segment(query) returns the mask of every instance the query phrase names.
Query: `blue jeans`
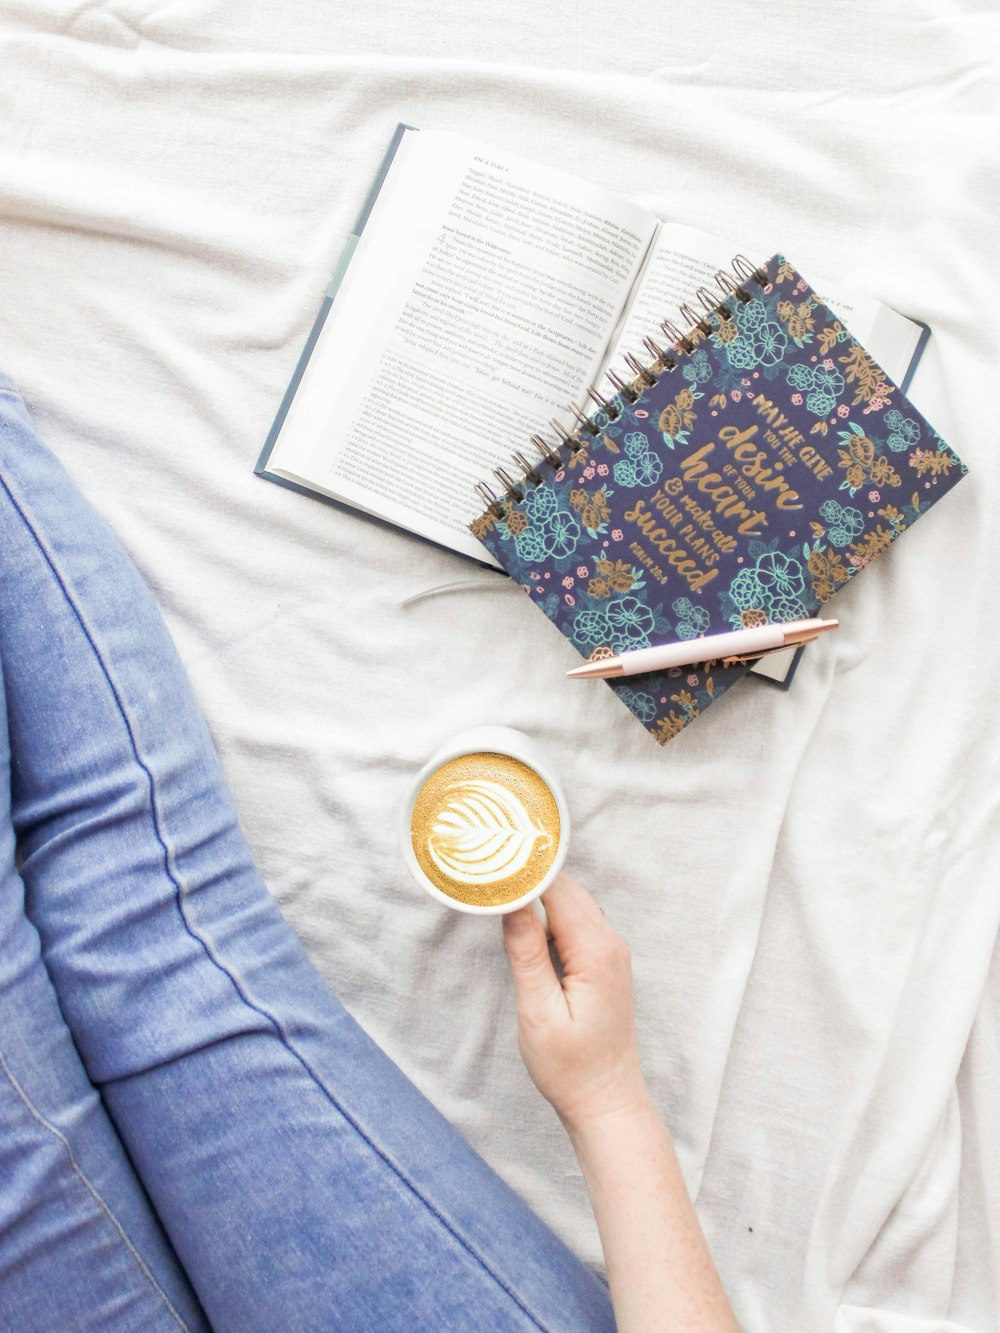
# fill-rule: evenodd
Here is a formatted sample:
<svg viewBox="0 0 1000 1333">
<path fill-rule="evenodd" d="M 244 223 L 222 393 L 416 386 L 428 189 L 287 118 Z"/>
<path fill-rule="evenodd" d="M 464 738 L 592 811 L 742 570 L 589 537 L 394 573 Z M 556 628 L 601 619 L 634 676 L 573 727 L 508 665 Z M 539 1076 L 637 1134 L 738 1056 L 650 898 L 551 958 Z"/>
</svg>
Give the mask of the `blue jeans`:
<svg viewBox="0 0 1000 1333">
<path fill-rule="evenodd" d="M 501 1181 L 363 1032 L 326 988 L 260 880 L 243 839 L 214 749 L 164 625 L 132 563 L 38 438 L 23 403 L 6 380 L 0 382 L 0 1221 L 0 1328 L 12 1330 L 222 1330 L 613 1329 L 608 1291 Z"/>
</svg>

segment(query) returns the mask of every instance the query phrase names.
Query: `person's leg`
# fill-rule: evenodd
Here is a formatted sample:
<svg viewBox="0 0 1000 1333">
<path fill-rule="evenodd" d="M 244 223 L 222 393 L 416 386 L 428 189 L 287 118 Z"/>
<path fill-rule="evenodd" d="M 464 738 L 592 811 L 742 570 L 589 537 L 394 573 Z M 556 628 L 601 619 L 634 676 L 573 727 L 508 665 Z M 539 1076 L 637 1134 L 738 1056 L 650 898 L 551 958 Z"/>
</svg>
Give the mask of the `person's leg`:
<svg viewBox="0 0 1000 1333">
<path fill-rule="evenodd" d="M 9 781 L 10 770 L 2 673 L 0 669 L 0 1183 L 0 1329 L 14 1333 L 49 1333 L 58 1328 L 105 1333 L 109 1330 L 207 1330 L 207 1324 L 95 1089 L 89 1082 L 64 1021 L 42 960 L 37 934 L 25 916 L 23 886 L 15 868 L 14 833 L 10 818 Z"/>
<path fill-rule="evenodd" d="M 367 1037 L 323 985 L 259 879 L 242 838 L 211 743 L 164 627 L 135 569 L 35 436 L 25 410 L 10 400 L 0 413 L 0 651 L 6 678 L 13 759 L 13 801 L 28 905 L 68 1026 L 214 1328 L 221 1329 L 614 1328 L 607 1290 L 513 1194 Z"/>
</svg>

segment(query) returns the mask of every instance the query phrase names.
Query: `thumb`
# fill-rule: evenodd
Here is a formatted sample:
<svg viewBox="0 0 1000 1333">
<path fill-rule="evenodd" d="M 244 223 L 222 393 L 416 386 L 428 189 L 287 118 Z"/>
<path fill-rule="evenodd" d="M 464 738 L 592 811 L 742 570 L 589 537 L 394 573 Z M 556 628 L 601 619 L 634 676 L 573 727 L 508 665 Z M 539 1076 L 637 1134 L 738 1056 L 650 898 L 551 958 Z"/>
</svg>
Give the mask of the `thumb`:
<svg viewBox="0 0 1000 1333">
<path fill-rule="evenodd" d="M 519 1012 L 530 1012 L 563 999 L 562 986 L 555 972 L 549 953 L 545 929 L 531 907 L 527 906 L 503 916 L 503 938 L 514 981 Z"/>
</svg>

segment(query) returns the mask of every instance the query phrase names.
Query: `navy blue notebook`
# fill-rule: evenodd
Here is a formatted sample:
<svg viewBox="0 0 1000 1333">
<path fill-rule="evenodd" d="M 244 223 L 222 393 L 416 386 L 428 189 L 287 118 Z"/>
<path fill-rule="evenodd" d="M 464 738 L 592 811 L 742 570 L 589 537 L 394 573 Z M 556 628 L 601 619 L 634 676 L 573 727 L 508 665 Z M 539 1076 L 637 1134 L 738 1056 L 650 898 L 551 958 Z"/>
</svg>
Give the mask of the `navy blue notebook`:
<svg viewBox="0 0 1000 1333">
<path fill-rule="evenodd" d="M 777 254 L 759 270 L 737 264 L 737 281 L 724 276 L 698 324 L 654 360 L 528 474 L 505 471 L 516 478 L 470 525 L 471 530 L 586 660 L 595 660 L 662 642 L 811 617 L 959 481 L 967 468 L 787 259 Z M 606 682 L 658 742 L 666 742 L 703 713 L 749 667 L 706 664 Z"/>
</svg>

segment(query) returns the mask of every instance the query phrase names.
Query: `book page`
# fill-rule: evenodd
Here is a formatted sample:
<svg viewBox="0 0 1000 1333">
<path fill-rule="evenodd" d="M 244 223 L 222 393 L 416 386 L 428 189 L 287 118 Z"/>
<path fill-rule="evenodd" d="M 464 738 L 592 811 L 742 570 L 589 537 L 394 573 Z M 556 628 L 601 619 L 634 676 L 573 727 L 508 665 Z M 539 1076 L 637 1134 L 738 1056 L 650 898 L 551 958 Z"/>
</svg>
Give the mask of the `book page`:
<svg viewBox="0 0 1000 1333">
<path fill-rule="evenodd" d="M 659 326 L 668 319 L 684 333 L 688 324 L 678 308 L 685 303 L 700 314 L 704 311 L 696 293 L 702 287 L 718 301 L 725 295 L 715 276 L 721 270 L 736 281 L 731 259 L 741 252 L 753 263 L 761 263 L 778 250 L 777 246 L 754 250 L 727 239 L 679 224 L 663 223 L 654 240 L 628 306 L 615 333 L 606 364 L 626 379 L 635 377 L 623 357 L 628 352 L 645 364 L 653 358 L 642 342 L 646 335 L 665 348 L 671 339 Z M 810 275 L 819 296 L 838 313 L 846 326 L 897 383 L 904 381 L 921 336 L 922 327 L 881 303 L 835 283 Z"/>
<path fill-rule="evenodd" d="M 357 246 L 269 461 L 269 469 L 480 559 L 488 557 L 466 528 L 483 506 L 473 489 L 499 465 L 509 467 L 513 449 L 528 450 L 531 433 L 548 431 L 550 417 L 569 421 L 568 408 L 592 381 L 657 226 L 654 216 L 613 193 L 508 154 L 481 150 L 458 136 L 420 132 L 406 134 Z"/>
</svg>

